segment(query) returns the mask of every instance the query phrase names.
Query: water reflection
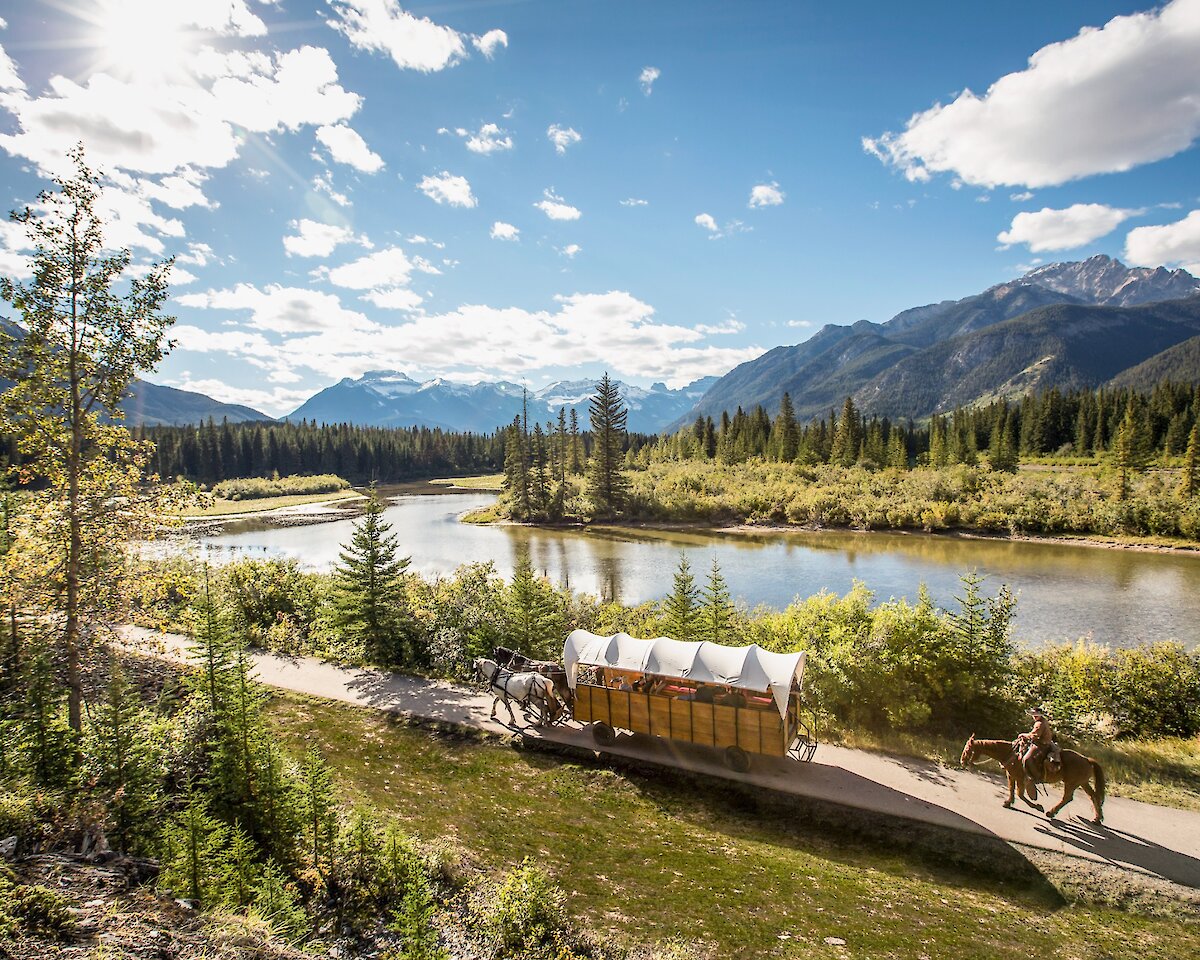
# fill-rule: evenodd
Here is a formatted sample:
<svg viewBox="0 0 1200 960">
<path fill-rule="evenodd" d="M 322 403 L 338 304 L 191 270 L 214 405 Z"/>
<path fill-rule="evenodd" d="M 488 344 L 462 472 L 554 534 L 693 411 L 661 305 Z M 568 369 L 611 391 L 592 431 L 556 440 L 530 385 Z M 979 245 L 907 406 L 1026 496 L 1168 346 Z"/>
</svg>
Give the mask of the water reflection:
<svg viewBox="0 0 1200 960">
<path fill-rule="evenodd" d="M 449 574 L 462 563 L 490 561 L 507 578 L 523 552 L 538 572 L 571 589 L 631 604 L 666 595 L 681 552 L 701 581 L 716 557 L 734 596 L 748 605 L 782 606 L 825 589 L 842 594 L 860 579 L 881 599 L 916 596 L 919 583 L 925 583 L 936 601 L 947 606 L 961 593 L 960 574 L 973 570 L 987 577 L 986 590 L 1007 582 L 1019 595 L 1017 633 L 1026 643 L 1092 634 L 1098 640 L 1115 644 L 1176 637 L 1193 646 L 1200 642 L 1200 557 L 1042 543 L 884 533 L 821 532 L 751 533 L 612 529 L 552 530 L 461 524 L 459 514 L 491 503 L 491 494 L 441 494 L 398 499 L 385 513 L 406 552 L 412 553 L 412 569 L 426 575 Z M 218 561 L 241 554 L 291 556 L 309 568 L 329 569 L 350 532 L 350 519 L 305 527 L 275 528 L 258 521 L 228 527 L 225 533 L 202 540 Z"/>
</svg>

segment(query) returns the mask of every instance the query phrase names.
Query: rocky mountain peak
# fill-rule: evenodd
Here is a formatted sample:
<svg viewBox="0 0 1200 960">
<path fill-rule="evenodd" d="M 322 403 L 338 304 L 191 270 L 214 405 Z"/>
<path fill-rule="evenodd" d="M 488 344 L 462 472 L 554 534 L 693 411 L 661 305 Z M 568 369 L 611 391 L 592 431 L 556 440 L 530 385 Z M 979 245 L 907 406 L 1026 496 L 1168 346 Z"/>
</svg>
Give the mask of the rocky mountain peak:
<svg viewBox="0 0 1200 960">
<path fill-rule="evenodd" d="M 1055 263 L 1035 268 L 1024 275 L 1019 282 L 1033 284 L 1095 304 L 1118 306 L 1130 306 L 1149 302 L 1185 298 L 1200 292 L 1200 281 L 1183 269 L 1168 270 L 1164 267 L 1126 267 L 1120 260 L 1101 254 L 1082 261 Z"/>
</svg>

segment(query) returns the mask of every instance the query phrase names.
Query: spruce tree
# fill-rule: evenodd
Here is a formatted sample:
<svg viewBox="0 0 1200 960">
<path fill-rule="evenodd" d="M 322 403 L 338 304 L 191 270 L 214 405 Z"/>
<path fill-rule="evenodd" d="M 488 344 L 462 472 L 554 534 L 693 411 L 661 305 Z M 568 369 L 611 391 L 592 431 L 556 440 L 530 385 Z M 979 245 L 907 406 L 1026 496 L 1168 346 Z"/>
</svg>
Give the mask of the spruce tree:
<svg viewBox="0 0 1200 960">
<path fill-rule="evenodd" d="M 1184 458 L 1179 487 L 1179 493 L 1181 497 L 1186 498 L 1192 497 L 1196 493 L 1198 485 L 1198 468 L 1197 461 L 1200 456 L 1200 411 L 1197 411 L 1197 419 L 1191 430 Z"/>
<path fill-rule="evenodd" d="M 618 514 L 625 506 L 630 482 L 622 472 L 628 412 L 616 386 L 606 372 L 597 386 L 596 393 L 590 400 L 590 420 L 593 439 L 593 450 L 589 480 L 589 494 L 599 516 L 612 516 Z"/>
<path fill-rule="evenodd" d="M 536 658 L 547 652 L 545 645 L 550 639 L 558 637 L 560 622 L 558 606 L 547 586 L 534 572 L 528 552 L 521 552 L 518 557 L 511 582 L 505 597 L 505 607 L 507 626 L 506 634 L 513 642 L 517 649 Z"/>
<path fill-rule="evenodd" d="M 1118 473 L 1118 499 L 1123 501 L 1128 498 L 1130 479 L 1132 474 L 1144 471 L 1149 459 L 1148 445 L 1144 428 L 1135 403 L 1131 401 L 1127 403 L 1125 412 L 1112 445 L 1112 458 Z"/>
<path fill-rule="evenodd" d="M 699 591 L 686 556 L 681 554 L 678 568 L 674 576 L 672 593 L 663 601 L 661 612 L 664 628 L 668 636 L 683 641 L 693 640 L 700 614 L 699 601 Z"/>
<path fill-rule="evenodd" d="M 718 643 L 726 643 L 733 626 L 736 613 L 725 579 L 721 573 L 718 561 L 714 557 L 707 582 L 701 593 L 701 601 L 695 639 Z"/>
<path fill-rule="evenodd" d="M 785 391 L 781 399 L 780 410 L 774 426 L 777 436 L 776 454 L 782 462 L 792 462 L 796 457 L 799 446 L 799 432 L 793 404 L 789 393 Z"/>
<path fill-rule="evenodd" d="M 847 395 L 841 417 L 837 420 L 830 455 L 830 463 L 842 466 L 851 466 L 857 461 L 862 434 L 861 419 L 852 398 Z"/>
<path fill-rule="evenodd" d="M 411 558 L 398 556 L 399 540 L 383 517 L 385 506 L 372 484 L 363 516 L 355 525 L 350 542 L 344 546 L 333 574 L 334 599 L 337 622 L 344 635 L 361 646 L 370 659 L 382 664 L 411 663 L 416 660 L 415 651 L 410 648 L 406 585 L 403 577 Z"/>
<path fill-rule="evenodd" d="M 577 476 L 582 474 L 585 455 L 582 439 L 579 432 L 578 415 L 576 410 L 573 406 L 570 412 L 570 446 L 569 467 L 571 474 Z"/>
<path fill-rule="evenodd" d="M 303 831 L 312 867 L 319 874 L 326 874 L 332 869 L 337 835 L 336 801 L 331 774 L 319 752 L 310 747 L 302 761 L 299 774 L 301 807 L 304 826 Z"/>
</svg>

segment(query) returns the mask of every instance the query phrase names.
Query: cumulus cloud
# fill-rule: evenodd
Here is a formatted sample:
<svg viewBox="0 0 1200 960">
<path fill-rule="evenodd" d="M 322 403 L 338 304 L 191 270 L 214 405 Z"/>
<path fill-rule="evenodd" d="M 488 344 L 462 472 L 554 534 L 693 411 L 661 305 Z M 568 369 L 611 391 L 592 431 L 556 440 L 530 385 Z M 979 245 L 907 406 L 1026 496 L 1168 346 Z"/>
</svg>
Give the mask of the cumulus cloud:
<svg viewBox="0 0 1200 960">
<path fill-rule="evenodd" d="M 659 68 L 652 66 L 646 66 L 641 72 L 638 79 L 640 85 L 645 96 L 651 96 L 653 85 L 657 79 L 661 76 L 661 72 Z"/>
<path fill-rule="evenodd" d="M 533 204 L 533 206 L 539 209 L 551 220 L 568 221 L 578 220 L 582 215 L 579 209 L 565 202 L 563 198 L 555 193 L 554 188 L 549 188 L 544 191 L 544 199 Z"/>
<path fill-rule="evenodd" d="M 279 387 L 269 391 L 256 388 L 237 388 L 217 379 L 184 377 L 168 384 L 181 389 L 203 393 L 222 402 L 244 405 L 268 414 L 284 415 L 299 407 L 309 396 L 312 391 Z"/>
<path fill-rule="evenodd" d="M 519 228 L 511 224 L 501 221 L 497 221 L 493 223 L 489 236 L 493 239 L 508 241 L 515 241 L 519 239 Z"/>
<path fill-rule="evenodd" d="M 1132 264 L 1146 266 L 1181 266 L 1195 276 L 1200 276 L 1200 210 L 1193 210 L 1184 218 L 1169 224 L 1139 227 L 1130 231 L 1125 241 L 1125 257 Z"/>
<path fill-rule="evenodd" d="M 751 208 L 782 205 L 786 195 L 781 191 L 777 182 L 754 185 L 747 205 Z"/>
<path fill-rule="evenodd" d="M 17 67 L 1 45 L 0 48 L 0 91 L 24 91 L 26 87 L 18 72 Z"/>
<path fill-rule="evenodd" d="M 342 333 L 370 331 L 376 327 L 362 313 L 345 309 L 336 295 L 313 290 L 272 284 L 260 289 L 254 284 L 242 283 L 231 289 L 215 290 L 175 297 L 182 306 L 205 309 L 248 312 L 251 332 L 265 331 L 284 334 L 309 333 L 332 331 Z"/>
<path fill-rule="evenodd" d="M 508 44 L 508 36 L 503 30 L 493 29 L 480 36 L 472 37 L 472 43 L 486 58 L 491 59 L 498 48 L 502 46 L 506 48 Z"/>
<path fill-rule="evenodd" d="M 630 197 L 620 201 L 620 205 L 628 207 L 636 207 L 648 205 L 649 201 L 643 199 Z"/>
<path fill-rule="evenodd" d="M 552 123 L 547 130 L 547 138 L 554 144 L 556 152 L 561 155 L 566 153 L 567 148 L 581 141 L 583 136 L 571 127 L 564 127 Z"/>
<path fill-rule="evenodd" d="M 374 173 L 383 168 L 384 162 L 381 156 L 372 151 L 359 133 L 345 124 L 320 126 L 316 132 L 316 139 L 327 148 L 333 160 L 349 165 L 365 173 Z"/>
<path fill-rule="evenodd" d="M 932 174 L 947 172 L 974 186 L 1051 186 L 1098 173 L 1123 171 L 1177 154 L 1188 147 L 1200 133 L 1200 0 L 1175 0 L 1160 9 L 1114 18 L 1101 28 L 1085 28 L 1075 37 L 1043 47 L 1031 56 L 1027 69 L 1000 77 L 981 97 L 967 89 L 946 105 L 938 104 L 911 117 L 904 130 L 862 140 L 864 149 L 904 172 L 909 181 L 926 181 Z"/>
<path fill-rule="evenodd" d="M 694 222 L 709 232 L 716 233 L 719 229 L 717 222 L 709 213 L 701 213 L 694 218 Z"/>
<path fill-rule="evenodd" d="M 1140 214 L 1140 210 L 1120 209 L 1101 204 L 1075 204 L 1065 209 L 1054 209 L 1047 207 L 1035 212 L 1021 212 L 1014 217 L 1008 230 L 1000 233 L 996 239 L 1006 247 L 1017 244 L 1025 244 L 1031 252 L 1039 252 L 1072 249 L 1087 244 L 1108 234 L 1128 218 Z"/>
<path fill-rule="evenodd" d="M 560 249 L 560 254 L 570 259 L 574 259 L 582 250 L 581 246 L 573 243 L 566 246 Z"/>
<path fill-rule="evenodd" d="M 476 153 L 486 155 L 496 152 L 511 150 L 513 146 L 513 141 L 509 133 L 494 123 L 484 123 L 476 133 L 460 129 L 455 132 L 460 136 L 465 137 L 467 149 Z"/>
<path fill-rule="evenodd" d="M 408 285 L 414 265 L 399 247 L 388 247 L 372 253 L 328 271 L 328 279 L 333 285 L 356 290 L 375 289 Z"/>
<path fill-rule="evenodd" d="M 355 48 L 389 55 L 399 68 L 428 72 L 435 72 L 454 66 L 468 56 L 467 42 L 470 38 L 449 27 L 435 23 L 428 18 L 415 16 L 402 9 L 396 0 L 327 0 L 335 16 L 327 21 L 329 26 L 342 33 Z M 507 43 L 507 36 L 502 41 L 495 35 L 501 31 L 490 31 L 478 39 L 487 40 L 487 50 L 475 43 L 489 57 L 498 45 Z"/>
<path fill-rule="evenodd" d="M 444 171 L 437 175 L 425 176 L 418 185 L 418 189 L 438 204 L 471 208 L 477 206 L 477 201 L 466 178 Z"/>
<path fill-rule="evenodd" d="M 337 246 L 349 243 L 370 244 L 362 237 L 356 237 L 351 229 L 343 225 L 334 225 L 320 222 L 305 218 L 297 221 L 292 221 L 290 225 L 297 233 L 283 237 L 284 248 L 289 256 L 315 257 L 328 257 Z"/>
</svg>

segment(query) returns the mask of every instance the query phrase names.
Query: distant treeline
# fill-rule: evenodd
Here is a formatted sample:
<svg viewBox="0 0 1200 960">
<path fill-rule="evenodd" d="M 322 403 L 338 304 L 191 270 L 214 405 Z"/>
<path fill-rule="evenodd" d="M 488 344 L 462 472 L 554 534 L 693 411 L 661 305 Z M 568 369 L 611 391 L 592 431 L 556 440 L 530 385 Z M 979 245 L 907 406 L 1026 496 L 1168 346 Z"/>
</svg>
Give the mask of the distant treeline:
<svg viewBox="0 0 1200 960">
<path fill-rule="evenodd" d="M 761 405 L 748 413 L 740 407 L 731 415 L 725 411 L 717 422 L 705 416 L 671 436 L 661 438 L 641 451 L 642 461 L 706 459 L 738 464 L 755 457 L 773 461 L 905 468 L 915 465 L 943 466 L 987 459 L 994 469 L 1013 469 L 1019 457 L 1059 456 L 1089 456 L 1111 452 L 1123 432 L 1142 456 L 1183 454 L 1200 410 L 1200 387 L 1164 382 L 1147 395 L 1129 390 L 1053 390 L 1011 401 L 1000 401 L 933 416 L 928 424 L 861 416 L 849 397 L 840 410 L 802 425 L 797 421 L 789 395 L 784 394 L 778 415 L 772 420 Z"/>
<path fill-rule="evenodd" d="M 209 422 L 202 425 L 136 428 L 134 435 L 153 441 L 156 447 L 153 469 L 162 478 L 184 477 L 197 483 L 212 484 L 231 479 L 300 475 L 331 474 L 359 484 L 373 481 L 387 483 L 444 476 L 501 472 L 504 465 L 506 430 L 487 434 L 461 433 L 426 427 L 390 428 L 308 423 Z M 654 438 L 630 434 L 628 445 L 635 452 Z M 580 435 L 583 457 L 590 455 L 591 438 L 587 433 Z"/>
<path fill-rule="evenodd" d="M 433 428 L 387 428 L 301 423 L 209 423 L 198 426 L 142 428 L 134 432 L 156 443 L 154 469 L 161 478 L 183 477 L 196 482 L 210 484 L 230 479 L 309 474 L 331 474 L 358 483 L 389 483 L 437 476 L 497 472 L 503 464 L 504 440 L 502 434 L 455 433 Z"/>
</svg>

